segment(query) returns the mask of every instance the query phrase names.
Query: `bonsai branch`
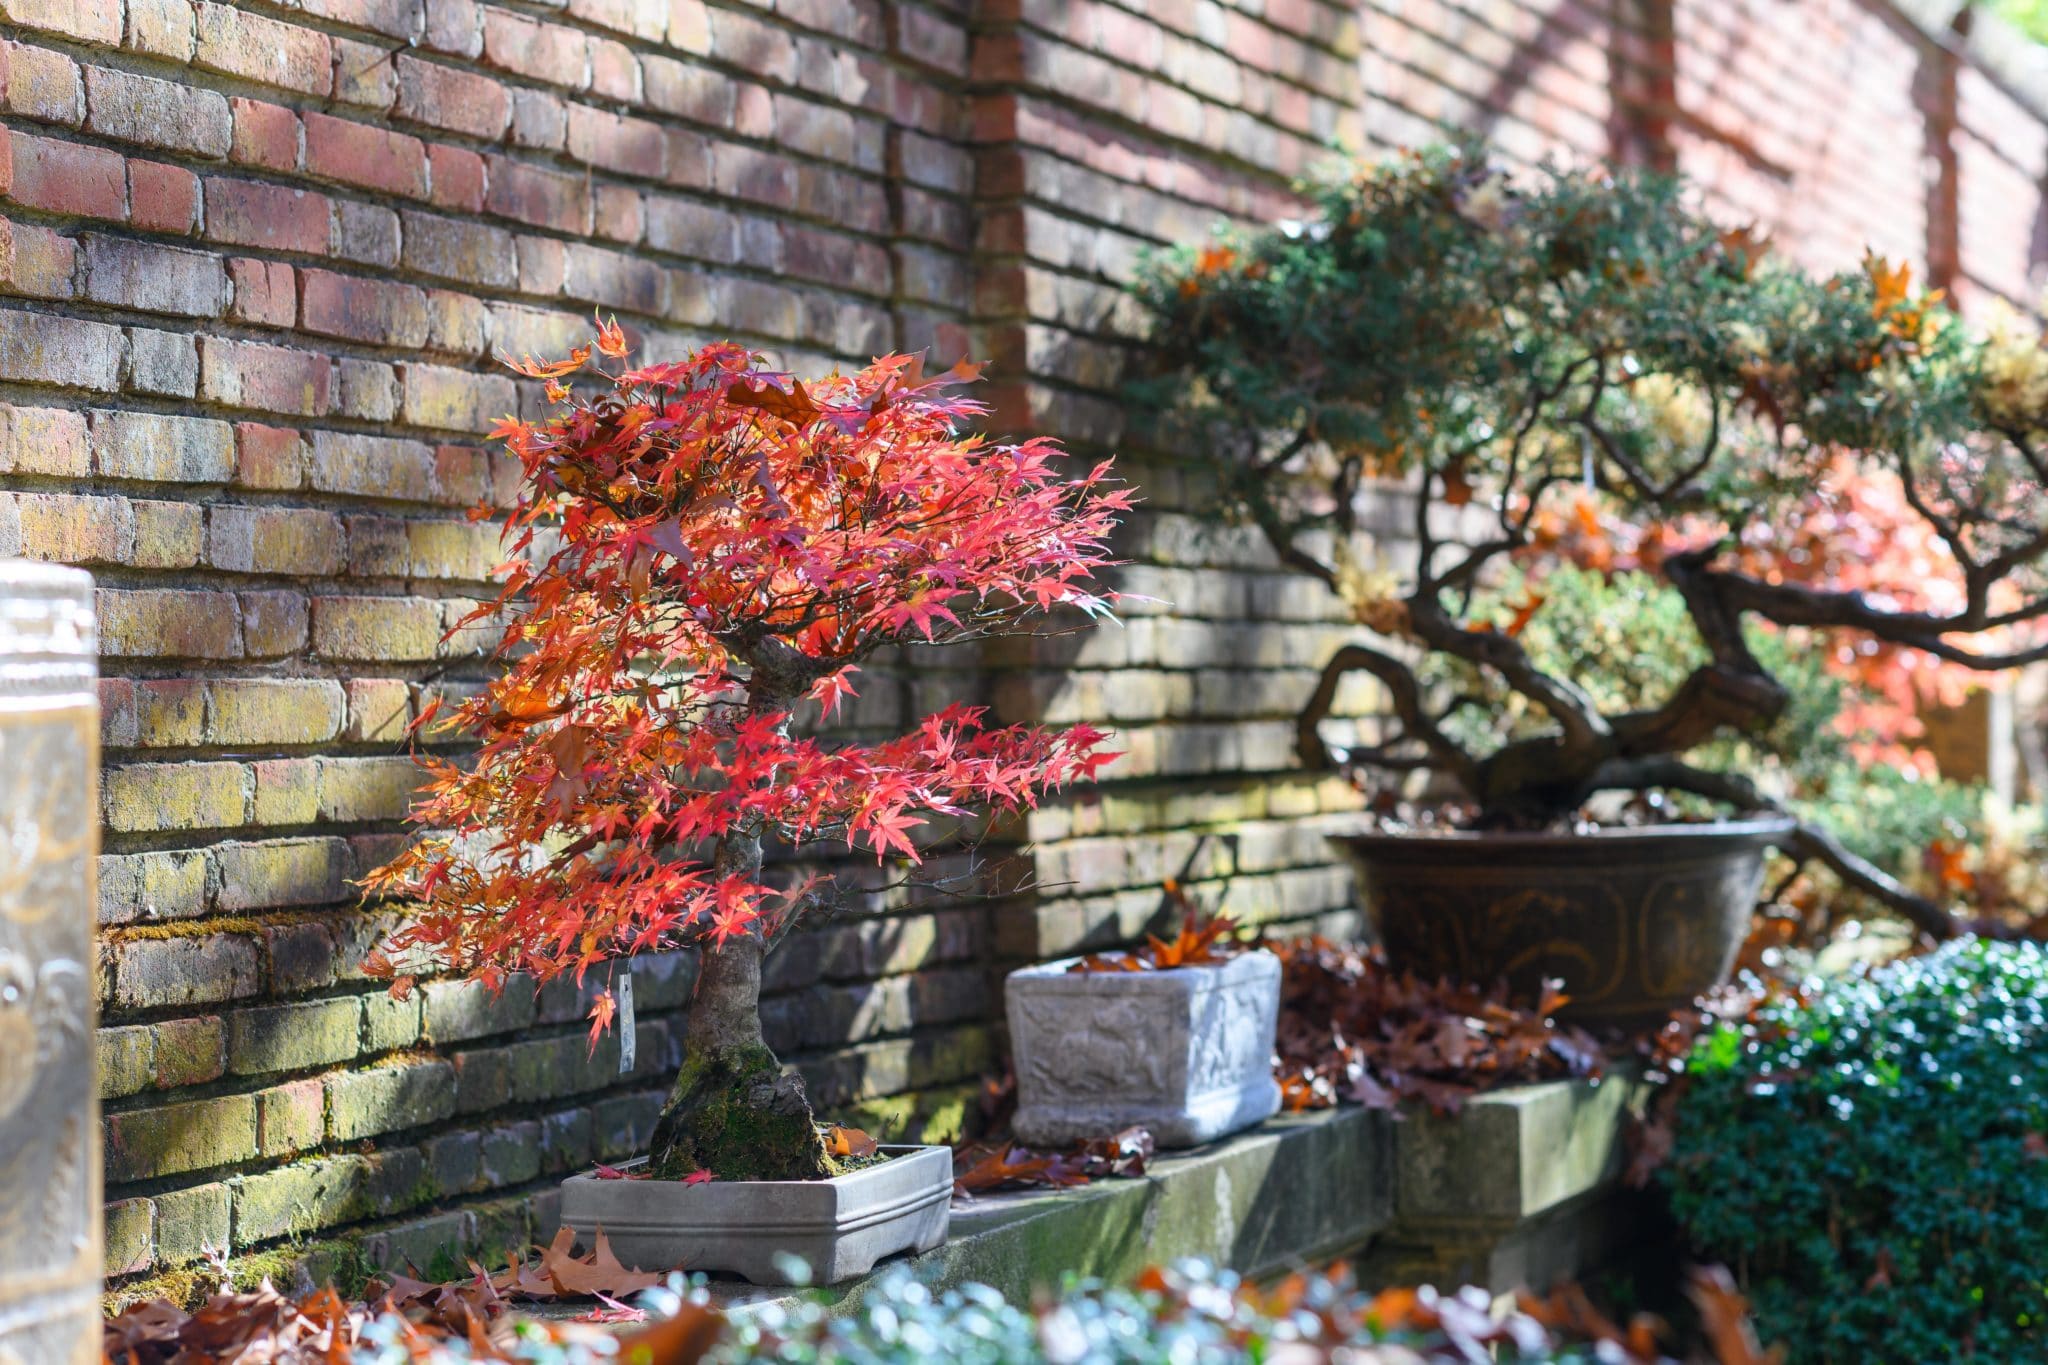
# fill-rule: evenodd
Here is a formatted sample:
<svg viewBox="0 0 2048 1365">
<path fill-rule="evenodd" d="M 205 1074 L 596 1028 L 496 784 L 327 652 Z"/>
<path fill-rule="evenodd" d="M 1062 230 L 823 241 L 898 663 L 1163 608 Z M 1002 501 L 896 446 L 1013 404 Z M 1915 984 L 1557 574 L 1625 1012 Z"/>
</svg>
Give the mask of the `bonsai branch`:
<svg viewBox="0 0 2048 1365">
<path fill-rule="evenodd" d="M 1962 927 L 1955 916 L 1935 902 L 1910 891 L 1889 874 L 1847 848 L 1833 834 L 1801 820 L 1779 850 L 1798 863 L 1816 861 L 1832 870 L 1845 884 L 1877 900 L 1934 939 L 1943 940 L 1955 936 Z M 1604 766 L 1598 778 L 1600 789 L 1641 791 L 1656 788 L 1685 792 L 1721 802 L 1747 813 L 1790 814 L 1782 804 L 1764 795 L 1751 781 L 1738 775 L 1710 772 L 1668 757 L 1621 760 Z"/>
<path fill-rule="evenodd" d="M 1304 765 L 1315 771 L 1341 765 L 1319 733 L 1319 724 L 1328 717 L 1341 680 L 1353 672 L 1367 672 L 1377 678 L 1386 689 L 1402 729 L 1396 739 L 1371 751 L 1347 751 L 1342 759 L 1374 766 L 1407 768 L 1419 765 L 1387 756 L 1403 742 L 1419 743 L 1427 750 L 1432 766 L 1448 773 L 1469 789 L 1477 785 L 1477 762 L 1443 732 L 1426 707 L 1420 683 L 1410 666 L 1393 656 L 1363 645 L 1353 644 L 1341 648 L 1325 666 L 1313 695 L 1297 717 L 1297 751 Z"/>
<path fill-rule="evenodd" d="M 1819 589 L 1793 583 L 1769 583 L 1740 572 L 1696 567 L 1695 579 L 1730 612 L 1751 611 L 1781 626 L 1857 629 L 1888 643 L 1909 647 L 1977 671 L 2000 672 L 2048 659 L 2048 643 L 1995 653 L 1975 651 L 1945 639 L 1948 634 L 1978 632 L 2048 618 L 2048 596 L 2037 597 L 2018 608 L 1991 617 L 1974 607 L 1952 615 L 1888 610 L 1876 605 L 1861 591 Z"/>
</svg>

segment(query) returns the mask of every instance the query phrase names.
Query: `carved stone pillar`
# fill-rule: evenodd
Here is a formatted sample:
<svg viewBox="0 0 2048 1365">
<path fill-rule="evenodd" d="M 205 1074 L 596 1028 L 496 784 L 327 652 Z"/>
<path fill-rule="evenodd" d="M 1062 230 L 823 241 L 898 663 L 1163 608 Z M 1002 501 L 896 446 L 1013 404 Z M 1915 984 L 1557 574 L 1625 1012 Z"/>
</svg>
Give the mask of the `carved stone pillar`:
<svg viewBox="0 0 2048 1365">
<path fill-rule="evenodd" d="M 101 1266 L 99 1133 L 92 1045 L 94 1018 L 92 932 L 96 909 L 98 710 L 91 578 L 81 571 L 0 560 L 0 1365 L 86 1365 L 100 1359 L 98 1299 Z"/>
</svg>

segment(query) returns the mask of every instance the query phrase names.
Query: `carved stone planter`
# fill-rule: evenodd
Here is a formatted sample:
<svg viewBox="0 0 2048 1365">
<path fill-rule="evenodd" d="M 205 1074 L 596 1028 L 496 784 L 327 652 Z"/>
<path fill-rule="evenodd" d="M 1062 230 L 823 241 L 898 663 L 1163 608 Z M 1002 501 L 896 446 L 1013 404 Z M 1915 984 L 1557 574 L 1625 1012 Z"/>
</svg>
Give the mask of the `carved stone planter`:
<svg viewBox="0 0 2048 1365">
<path fill-rule="evenodd" d="M 100 1360 L 100 1154 L 92 1050 L 95 1002 L 90 968 L 96 900 L 98 706 L 91 578 L 77 570 L 0 560 L 0 1362 L 12 1365 L 82 1365 Z"/>
<path fill-rule="evenodd" d="M 777 1261 L 785 1252 L 809 1264 L 814 1284 L 834 1284 L 865 1275 L 884 1257 L 905 1251 L 925 1252 L 946 1242 L 953 1177 L 949 1147 L 883 1146 L 890 1159 L 823 1181 L 714 1181 L 690 1186 L 674 1181 L 600 1179 L 592 1175 L 573 1176 L 562 1185 L 561 1220 L 588 1247 L 600 1228 L 622 1262 L 632 1268 L 736 1273 L 757 1285 L 792 1285 Z"/>
<path fill-rule="evenodd" d="M 1278 1111 L 1281 1097 L 1271 1069 L 1281 978 L 1280 961 L 1270 953 L 1252 950 L 1218 965 L 1143 972 L 1071 973 L 1069 961 L 1019 969 L 1006 979 L 1007 1011 L 1020 1100 L 1013 1130 L 1026 1143 L 1057 1146 L 1143 1124 L 1162 1148 L 1196 1146 L 1261 1122 Z"/>
</svg>

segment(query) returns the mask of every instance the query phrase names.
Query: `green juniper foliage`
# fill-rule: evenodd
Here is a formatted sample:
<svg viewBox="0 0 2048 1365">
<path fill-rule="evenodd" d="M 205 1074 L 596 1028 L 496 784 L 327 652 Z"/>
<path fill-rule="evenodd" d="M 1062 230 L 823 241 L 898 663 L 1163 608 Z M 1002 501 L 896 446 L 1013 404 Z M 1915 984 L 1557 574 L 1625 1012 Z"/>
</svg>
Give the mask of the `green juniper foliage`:
<svg viewBox="0 0 2048 1365">
<path fill-rule="evenodd" d="M 1696 1042 L 1676 1129 L 1676 1149 L 1662 1176 L 1695 1255 L 1737 1267 L 1755 1306 L 1764 1338 L 1793 1342 L 1792 1365 L 1972 1361 L 2000 1364 L 2048 1358 L 2048 956 L 2036 945 L 1961 940 L 1931 954 L 1815 985 L 1807 1002 L 1767 1005 L 1753 1025 L 1724 1024 Z"/>
<path fill-rule="evenodd" d="M 1155 254 L 1134 287 L 1151 314 L 1149 366 L 1134 392 L 1157 412 L 1162 441 L 1213 468 L 1229 505 L 1262 531 L 1283 564 L 1327 584 L 1352 608 L 1360 638 L 1332 654 L 1297 726 L 1303 763 L 1361 773 L 1434 772 L 1464 793 L 1481 828 L 1562 828 L 1598 793 L 1677 794 L 1716 808 L 1838 810 L 1842 747 L 1824 716 L 1861 699 L 1843 689 L 1851 657 L 1898 707 L 1901 650 L 1937 653 L 1949 669 L 1994 674 L 2043 657 L 2048 589 L 2048 353 L 2026 328 L 1980 334 L 1878 257 L 1828 277 L 1803 271 L 1699 213 L 1682 183 L 1653 175 L 1546 168 L 1510 178 L 1473 145 L 1422 150 L 1308 185 L 1303 219 Z M 1947 909 L 1898 884 L 1892 849 L 1806 818 L 1788 843 L 1939 938 L 1955 931 Z M 1377 740 L 1334 747 L 1320 730 L 1344 675 L 1364 671 L 1382 683 L 1391 715 Z M 1368 484 L 1396 483 L 1393 535 L 1362 522 Z M 1561 577 L 1551 566 L 1577 562 L 1612 579 Z"/>
</svg>

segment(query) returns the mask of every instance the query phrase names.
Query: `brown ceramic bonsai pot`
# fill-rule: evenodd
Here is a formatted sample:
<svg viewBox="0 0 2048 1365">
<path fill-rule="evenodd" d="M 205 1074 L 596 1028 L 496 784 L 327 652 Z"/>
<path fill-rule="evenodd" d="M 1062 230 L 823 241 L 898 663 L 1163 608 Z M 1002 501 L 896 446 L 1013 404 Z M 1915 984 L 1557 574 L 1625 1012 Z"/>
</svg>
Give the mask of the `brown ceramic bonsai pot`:
<svg viewBox="0 0 2048 1365">
<path fill-rule="evenodd" d="M 1560 978 L 1570 1000 L 1560 1014 L 1579 1023 L 1647 1024 L 1726 980 L 1746 934 L 1761 885 L 1764 853 L 1795 829 L 1789 818 L 1768 816 L 1716 823 L 1610 828 L 1583 834 L 1456 832 L 1333 836 L 1355 863 L 1361 896 L 1393 966 L 1427 978 L 1448 977 L 1485 984 L 1504 979 L 1518 996 L 1535 997 L 1545 978 Z"/>
</svg>

